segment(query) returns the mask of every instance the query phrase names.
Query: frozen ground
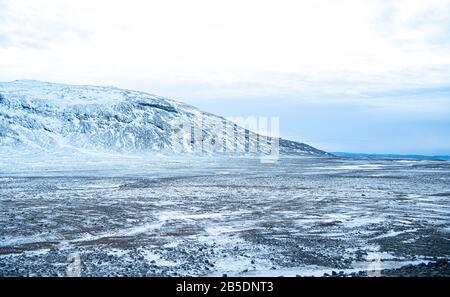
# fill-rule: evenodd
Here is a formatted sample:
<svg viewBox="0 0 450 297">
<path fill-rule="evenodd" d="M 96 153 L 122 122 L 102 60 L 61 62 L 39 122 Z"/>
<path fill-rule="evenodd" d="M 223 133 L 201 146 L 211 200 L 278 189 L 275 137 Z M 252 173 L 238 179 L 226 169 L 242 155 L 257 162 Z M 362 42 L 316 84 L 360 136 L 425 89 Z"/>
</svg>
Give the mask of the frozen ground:
<svg viewBox="0 0 450 297">
<path fill-rule="evenodd" d="M 191 275 L 196 276 L 269 276 L 322 275 L 336 270 L 348 273 L 366 270 L 372 259 L 379 259 L 381 270 L 443 259 L 450 259 L 450 162 L 425 160 L 351 160 L 327 158 L 281 158 L 278 163 L 264 164 L 257 158 L 221 158 L 111 157 L 100 160 L 92 156 L 77 158 L 77 165 L 63 156 L 50 156 L 38 159 L 14 154 L 0 157 L 0 276 L 39 276 L 66 275 L 69 254 L 79 255 L 81 262 L 81 275 L 92 276 L 122 275 L 157 276 Z"/>
</svg>

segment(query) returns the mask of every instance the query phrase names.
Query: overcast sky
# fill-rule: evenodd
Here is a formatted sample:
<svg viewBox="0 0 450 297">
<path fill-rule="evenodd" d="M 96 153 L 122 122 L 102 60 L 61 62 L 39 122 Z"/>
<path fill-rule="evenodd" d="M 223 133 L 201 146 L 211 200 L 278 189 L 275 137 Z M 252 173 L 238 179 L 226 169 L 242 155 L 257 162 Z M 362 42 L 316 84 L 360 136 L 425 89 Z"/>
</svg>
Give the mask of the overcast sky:
<svg viewBox="0 0 450 297">
<path fill-rule="evenodd" d="M 27 0 L 0 0 L 0 81 L 30 79 L 77 84 L 102 84 L 146 91 L 189 103 L 209 111 L 226 116 L 279 116 L 282 136 L 307 143 L 329 151 L 436 154 L 450 154 L 450 0 L 425 0 L 285 1 L 213 0 L 165 1 Z"/>
</svg>

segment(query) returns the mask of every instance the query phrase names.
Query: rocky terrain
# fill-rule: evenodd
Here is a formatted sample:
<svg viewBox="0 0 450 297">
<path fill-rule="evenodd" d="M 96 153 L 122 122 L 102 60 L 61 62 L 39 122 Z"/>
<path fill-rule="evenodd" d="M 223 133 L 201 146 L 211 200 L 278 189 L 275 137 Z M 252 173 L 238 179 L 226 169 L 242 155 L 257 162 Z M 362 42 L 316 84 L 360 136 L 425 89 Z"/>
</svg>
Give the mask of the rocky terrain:
<svg viewBox="0 0 450 297">
<path fill-rule="evenodd" d="M 380 276 L 447 276 L 450 245 L 450 191 L 450 163 L 446 161 L 418 160 L 360 160 L 329 158 L 282 158 L 274 163 L 262 163 L 259 158 L 174 158 L 161 156 L 157 158 L 111 158 L 103 162 L 80 155 L 77 161 L 49 155 L 34 159 L 11 155 L 0 159 L 0 275 L 5 276 L 65 276 L 75 260 L 79 258 L 80 274 L 88 276 L 296 276 L 353 275 L 364 276 L 373 269 L 373 261 L 379 260 Z"/>
</svg>

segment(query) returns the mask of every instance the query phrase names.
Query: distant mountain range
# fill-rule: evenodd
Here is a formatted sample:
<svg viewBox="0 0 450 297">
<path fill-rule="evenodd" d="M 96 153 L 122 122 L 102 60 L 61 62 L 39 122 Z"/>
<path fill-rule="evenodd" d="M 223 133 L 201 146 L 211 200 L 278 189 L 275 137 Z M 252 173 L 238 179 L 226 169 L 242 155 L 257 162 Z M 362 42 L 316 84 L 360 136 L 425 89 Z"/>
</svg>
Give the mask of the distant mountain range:
<svg viewBox="0 0 450 297">
<path fill-rule="evenodd" d="M 330 154 L 305 144 L 278 138 L 266 137 L 219 116 L 202 111 L 192 106 L 162 97 L 142 92 L 102 86 L 80 86 L 25 80 L 0 83 L 0 149 L 8 147 L 43 150 L 56 150 L 64 148 L 88 150 L 105 150 L 109 152 L 136 153 L 143 152 L 216 154 L 272 154 L 276 149 L 278 153 L 287 155 L 332 156 Z"/>
<path fill-rule="evenodd" d="M 396 154 L 375 154 L 359 153 L 337 152 L 332 152 L 332 154 L 339 157 L 358 158 L 382 158 L 403 159 L 433 159 L 446 160 L 450 160 L 450 156 L 446 155 L 438 155 L 434 156 L 420 155 L 408 154 L 410 155 Z"/>
</svg>

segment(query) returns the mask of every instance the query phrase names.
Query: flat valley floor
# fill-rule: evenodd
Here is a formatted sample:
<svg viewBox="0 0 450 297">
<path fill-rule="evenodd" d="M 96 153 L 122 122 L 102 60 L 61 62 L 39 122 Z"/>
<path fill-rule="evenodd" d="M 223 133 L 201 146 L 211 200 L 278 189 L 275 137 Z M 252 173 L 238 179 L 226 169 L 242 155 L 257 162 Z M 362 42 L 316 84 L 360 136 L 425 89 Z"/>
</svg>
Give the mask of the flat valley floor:
<svg viewBox="0 0 450 297">
<path fill-rule="evenodd" d="M 63 276 L 74 269 L 84 276 L 226 276 L 321 276 L 325 274 L 364 275 L 367 270 L 383 275 L 398 271 L 397 275 L 419 275 L 436 276 L 449 274 L 447 261 L 450 257 L 450 162 L 435 160 L 405 160 L 318 158 L 282 158 L 274 163 L 262 163 L 259 158 L 172 158 L 168 157 L 128 158 L 113 157 L 100 161 L 93 157 L 77 159 L 77 165 L 71 158 L 51 157 L 38 160 L 2 155 L 0 162 L 0 276 Z M 435 262 L 440 268 L 428 270 Z"/>
</svg>

